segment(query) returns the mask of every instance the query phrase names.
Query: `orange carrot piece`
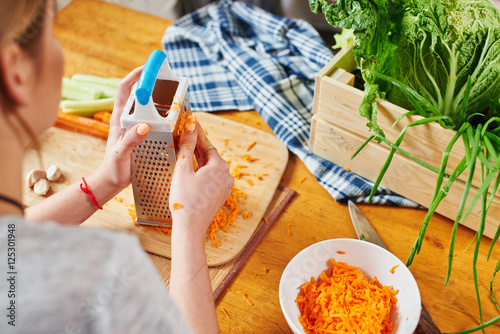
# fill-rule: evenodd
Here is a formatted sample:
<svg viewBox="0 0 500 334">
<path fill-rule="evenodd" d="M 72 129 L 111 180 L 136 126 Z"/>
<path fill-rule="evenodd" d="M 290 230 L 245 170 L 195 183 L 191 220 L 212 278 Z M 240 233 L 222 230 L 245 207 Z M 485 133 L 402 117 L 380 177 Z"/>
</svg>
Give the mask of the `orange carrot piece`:
<svg viewBox="0 0 500 334">
<path fill-rule="evenodd" d="M 400 266 L 398 265 L 393 266 L 390 270 L 390 273 L 393 274 L 394 274 L 396 268 Z"/>
<path fill-rule="evenodd" d="M 104 110 L 102 111 L 100 111 L 93 115 L 93 119 L 104 123 L 109 125 L 110 124 L 111 112 Z"/>
<path fill-rule="evenodd" d="M 251 302 L 246 293 L 238 291 L 236 291 L 234 292 L 242 296 L 249 305 L 252 306 L 254 305 L 253 302 Z"/>
<path fill-rule="evenodd" d="M 251 142 L 246 148 L 245 151 L 247 151 L 247 152 L 253 147 L 256 145 L 256 141 Z"/>
<path fill-rule="evenodd" d="M 306 177 L 302 177 L 299 181 L 299 183 L 303 183 L 306 179 Z"/>
<path fill-rule="evenodd" d="M 59 111 L 55 126 L 64 129 L 93 136 L 99 138 L 103 139 L 107 139 L 109 132 L 109 125 L 103 122 L 87 117 L 80 116 Z"/>
<path fill-rule="evenodd" d="M 260 160 L 258 159 L 260 158 L 255 158 L 250 156 L 246 154 L 244 154 L 243 153 L 242 158 L 245 160 L 249 162 L 252 162 Z"/>
<path fill-rule="evenodd" d="M 337 254 L 342 254 L 340 255 L 345 254 L 346 254 L 346 252 L 341 250 L 336 251 Z"/>
<path fill-rule="evenodd" d="M 173 203 L 173 210 L 175 211 L 183 207 L 184 206 L 180 203 Z"/>
</svg>

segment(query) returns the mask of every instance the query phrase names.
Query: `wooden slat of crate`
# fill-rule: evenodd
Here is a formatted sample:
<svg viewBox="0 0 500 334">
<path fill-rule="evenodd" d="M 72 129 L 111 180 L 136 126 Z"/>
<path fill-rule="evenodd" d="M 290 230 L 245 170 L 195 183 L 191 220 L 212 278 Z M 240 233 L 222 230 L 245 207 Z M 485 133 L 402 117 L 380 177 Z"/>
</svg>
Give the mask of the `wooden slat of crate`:
<svg viewBox="0 0 500 334">
<path fill-rule="evenodd" d="M 314 113 L 344 129 L 359 132 L 366 132 L 368 137 L 367 119 L 358 115 L 357 111 L 365 93 L 331 77 L 332 67 L 339 65 L 347 70 L 352 68 L 351 64 L 347 59 L 352 58 L 352 54 L 345 50 L 342 54 L 338 54 L 332 60 L 317 76 L 315 90 Z M 455 132 L 443 129 L 437 122 L 426 125 L 418 126 L 409 128 L 400 147 L 406 151 L 436 168 L 440 167 L 443 152 L 453 136 Z M 403 127 L 412 122 L 422 118 L 419 116 L 410 116 L 403 119 L 393 128 L 391 128 L 395 121 L 403 114 L 408 111 L 385 100 L 377 99 L 378 123 L 383 130 L 388 140 L 395 141 Z M 454 146 L 450 154 L 446 171 L 449 175 L 453 171 L 465 154 L 463 143 L 461 137 Z M 475 187 L 480 187 L 480 173 L 475 173 L 473 183 Z M 458 178 L 465 182 L 467 177 L 465 172 Z"/>
<path fill-rule="evenodd" d="M 353 172 L 371 180 L 376 179 L 389 153 L 389 147 L 384 144 L 369 143 L 354 159 L 349 158 L 366 139 L 364 132 L 355 132 L 344 129 L 323 119 L 318 115 L 314 115 L 312 121 L 311 140 L 314 153 L 341 166 L 347 167 Z M 431 171 L 410 159 L 396 153 L 381 185 L 424 206 L 428 207 L 431 200 L 435 186 L 436 175 Z M 451 188 L 449 193 L 438 207 L 437 212 L 453 220 L 455 219 L 460 201 L 464 188 L 464 182 L 457 180 Z M 492 239 L 499 224 L 498 219 L 500 215 L 500 199 L 496 195 L 489 210 L 484 234 Z M 474 230 L 478 229 L 480 218 L 479 214 L 480 208 L 477 204 L 475 208 L 462 224 Z M 468 196 L 470 201 L 478 189 L 473 186 Z"/>
</svg>

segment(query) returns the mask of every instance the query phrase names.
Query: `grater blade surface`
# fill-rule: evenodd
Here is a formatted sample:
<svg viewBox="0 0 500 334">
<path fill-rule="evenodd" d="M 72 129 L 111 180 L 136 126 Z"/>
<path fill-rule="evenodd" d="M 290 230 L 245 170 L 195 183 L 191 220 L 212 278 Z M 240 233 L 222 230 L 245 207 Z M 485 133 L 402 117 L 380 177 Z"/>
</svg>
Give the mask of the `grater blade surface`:
<svg viewBox="0 0 500 334">
<path fill-rule="evenodd" d="M 166 224 L 170 224 L 172 220 L 169 205 L 170 186 L 176 160 L 174 141 L 172 133 L 158 132 L 150 132 L 147 138 L 133 150 L 132 163 L 132 174 L 131 181 L 133 189 L 137 223 L 147 225 L 163 226 Z"/>
</svg>

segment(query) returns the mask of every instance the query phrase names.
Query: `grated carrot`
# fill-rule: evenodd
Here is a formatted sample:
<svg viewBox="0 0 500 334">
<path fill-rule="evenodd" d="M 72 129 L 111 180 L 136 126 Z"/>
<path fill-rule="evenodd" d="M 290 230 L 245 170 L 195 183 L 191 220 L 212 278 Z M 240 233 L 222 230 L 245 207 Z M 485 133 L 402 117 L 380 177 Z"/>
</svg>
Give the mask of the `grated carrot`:
<svg viewBox="0 0 500 334">
<path fill-rule="evenodd" d="M 254 305 L 253 302 L 251 302 L 246 293 L 238 291 L 233 291 L 236 293 L 242 296 L 249 305 L 252 306 Z"/>
<path fill-rule="evenodd" d="M 270 270 L 265 267 L 263 267 L 264 274 L 265 272 L 267 274 L 269 271 Z"/>
<path fill-rule="evenodd" d="M 250 175 L 249 173 L 245 173 L 241 171 L 241 168 L 243 168 L 247 166 L 240 165 L 236 165 L 232 171 L 231 170 L 231 175 L 236 179 L 240 179 L 242 175 L 243 176 Z"/>
<path fill-rule="evenodd" d="M 292 224 L 290 223 L 288 223 L 286 227 L 287 229 L 287 235 L 290 236 L 291 236 L 290 226 L 291 228 Z"/>
<path fill-rule="evenodd" d="M 244 154 L 243 153 L 242 158 L 245 160 L 249 162 L 259 161 L 258 160 L 260 159 L 258 158 L 254 158 L 246 154 Z"/>
<path fill-rule="evenodd" d="M 216 248 L 222 244 L 218 238 L 217 233 L 220 229 L 227 233 L 230 232 L 229 226 L 236 227 L 235 223 L 236 217 L 240 214 L 239 201 L 242 199 L 246 199 L 246 193 L 240 191 L 233 186 L 231 192 L 229 196 L 226 200 L 222 208 L 218 212 L 209 227 L 207 234 L 207 240 L 212 240 L 212 246 Z"/>
<path fill-rule="evenodd" d="M 341 250 L 336 251 L 337 254 L 346 254 L 346 252 Z"/>
<path fill-rule="evenodd" d="M 269 224 L 268 219 L 265 217 L 263 217 L 264 222 L 267 224 Z"/>
<path fill-rule="evenodd" d="M 299 183 L 303 183 L 306 179 L 306 177 L 302 177 L 299 181 Z"/>
<path fill-rule="evenodd" d="M 393 266 L 390 270 L 390 273 L 393 274 L 394 274 L 396 268 L 400 266 L 398 265 Z"/>
<path fill-rule="evenodd" d="M 252 180 L 248 179 L 247 182 L 250 186 L 253 186 L 253 184 Z"/>
<path fill-rule="evenodd" d="M 246 151 L 248 152 L 252 147 L 256 145 L 256 141 L 251 142 L 246 148 L 245 151 Z"/>
<path fill-rule="evenodd" d="M 375 276 L 370 282 L 360 271 L 358 267 L 351 266 L 345 263 L 335 261 L 332 257 L 330 261 L 333 266 L 330 277 L 326 272 L 322 272 L 317 282 L 314 277 L 300 288 L 304 292 L 298 294 L 296 302 L 301 313 L 299 320 L 306 333 L 379 333 L 383 334 L 390 333 L 394 324 L 390 319 L 391 310 L 395 307 L 397 300 L 395 296 L 398 291 L 386 286 L 382 286 Z"/>
<path fill-rule="evenodd" d="M 183 207 L 184 206 L 180 203 L 173 203 L 173 210 L 175 211 Z"/>
</svg>

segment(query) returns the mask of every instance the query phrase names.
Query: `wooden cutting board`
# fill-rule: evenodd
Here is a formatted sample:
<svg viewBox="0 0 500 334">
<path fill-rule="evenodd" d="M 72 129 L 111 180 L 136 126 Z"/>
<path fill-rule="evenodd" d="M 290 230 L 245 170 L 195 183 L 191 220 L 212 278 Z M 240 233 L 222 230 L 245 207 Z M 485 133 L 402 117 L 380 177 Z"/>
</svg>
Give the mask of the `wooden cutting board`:
<svg viewBox="0 0 500 334">
<path fill-rule="evenodd" d="M 206 244 L 207 259 L 210 266 L 221 265 L 231 260 L 241 252 L 259 224 L 279 184 L 288 160 L 288 151 L 285 145 L 272 135 L 249 126 L 206 113 L 195 113 L 212 143 L 229 163 L 232 171 L 239 165 L 242 172 L 246 174 L 235 180 L 235 186 L 247 194 L 247 198 L 240 203 L 240 214 L 230 232 L 219 231 L 218 235 L 222 246 L 214 248 L 209 241 Z M 82 176 L 87 175 L 99 165 L 103 158 L 105 150 L 105 140 L 53 127 L 41 136 L 39 141 L 45 166 L 56 163 L 63 172 L 65 180 L 52 186 L 54 192 L 59 191 L 71 183 L 80 181 Z M 97 228 L 103 228 L 134 233 L 138 236 L 144 249 L 149 252 L 170 258 L 170 236 L 149 227 L 135 226 L 132 218 L 134 209 L 133 194 L 130 185 L 113 199 L 104 205 L 104 210 L 94 213 L 82 226 Z M 25 176 L 32 168 L 41 169 L 35 150 L 27 149 L 23 172 Z M 25 190 L 24 203 L 29 206 L 41 201 L 42 197 L 35 195 L 31 190 Z M 244 154 L 260 160 L 250 162 L 243 159 Z M 244 219 L 243 214 L 252 212 L 252 217 Z M 246 150 L 254 140 L 256 144 L 247 151 Z"/>
</svg>

